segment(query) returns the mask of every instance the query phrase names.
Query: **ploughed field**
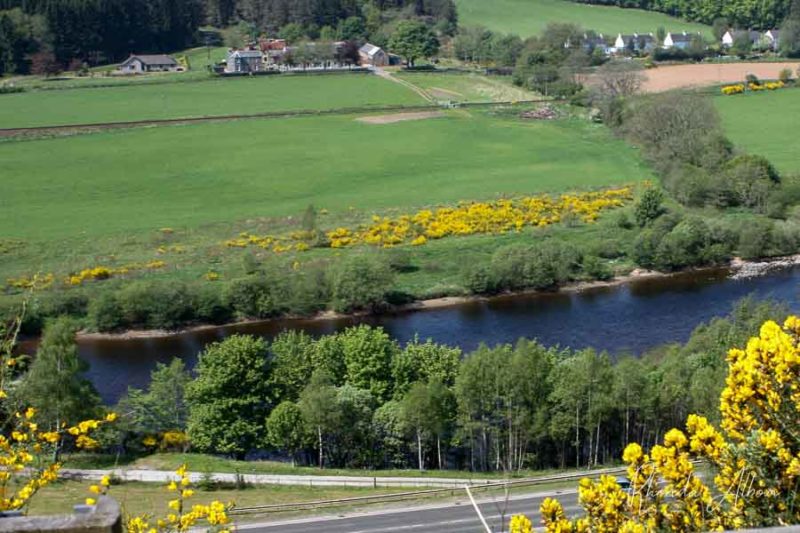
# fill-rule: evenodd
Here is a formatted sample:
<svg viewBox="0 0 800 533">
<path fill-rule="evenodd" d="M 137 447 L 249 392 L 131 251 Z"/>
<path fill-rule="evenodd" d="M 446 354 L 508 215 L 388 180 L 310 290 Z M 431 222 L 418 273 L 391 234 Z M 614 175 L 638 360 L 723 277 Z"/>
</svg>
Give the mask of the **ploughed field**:
<svg viewBox="0 0 800 533">
<path fill-rule="evenodd" d="M 145 84 L 131 84 L 113 87 L 35 91 L 15 94 L 3 95 L 0 107 L 0 128 L 13 128 L 153 120 L 265 113 L 304 110 L 324 110 L 399 105 L 423 105 L 428 103 L 417 94 L 400 85 L 376 76 L 364 74 L 337 75 L 260 76 L 251 78 L 211 79 L 181 83 Z"/>
<path fill-rule="evenodd" d="M 735 144 L 749 153 L 761 155 L 770 160 L 782 173 L 800 173 L 800 158 L 797 141 L 797 118 L 800 114 L 800 89 L 791 88 L 770 92 L 761 92 L 738 95 L 716 97 L 715 102 L 721 115 L 726 134 Z"/>
<path fill-rule="evenodd" d="M 485 26 L 494 31 L 517 34 L 525 38 L 539 33 L 550 23 L 565 22 L 578 24 L 586 29 L 591 29 L 615 37 L 618 33 L 655 32 L 660 26 L 670 31 L 679 31 L 702 32 L 710 35 L 710 27 L 699 24 L 692 23 L 663 14 L 644 10 L 582 4 L 564 0 L 456 0 L 460 24 L 468 26 Z"/>
</svg>

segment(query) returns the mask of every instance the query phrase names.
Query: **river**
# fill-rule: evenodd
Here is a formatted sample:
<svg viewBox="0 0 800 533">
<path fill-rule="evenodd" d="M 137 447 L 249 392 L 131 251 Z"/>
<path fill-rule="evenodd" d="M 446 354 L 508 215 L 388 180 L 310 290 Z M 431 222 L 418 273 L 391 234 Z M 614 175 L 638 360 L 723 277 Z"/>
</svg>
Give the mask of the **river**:
<svg viewBox="0 0 800 533">
<path fill-rule="evenodd" d="M 456 306 L 378 316 L 324 320 L 290 320 L 243 324 L 186 332 L 167 337 L 140 339 L 81 339 L 78 352 L 91 365 L 88 374 L 105 402 L 114 403 L 129 386 L 145 387 L 157 362 L 167 362 L 174 356 L 183 358 L 191 368 L 205 345 L 235 333 L 259 335 L 269 339 L 288 328 L 302 329 L 315 336 L 334 332 L 358 323 L 381 326 L 397 340 L 404 342 L 416 336 L 462 347 L 467 352 L 482 343 L 492 344 L 512 342 L 521 337 L 535 338 L 545 344 L 640 354 L 650 348 L 667 343 L 685 341 L 697 325 L 714 317 L 727 314 L 735 302 L 749 295 L 783 301 L 793 310 L 800 310 L 800 299 L 797 288 L 800 280 L 800 267 L 793 267 L 746 279 L 731 279 L 727 269 L 707 270 L 664 277 L 635 280 L 623 285 L 587 289 L 580 291 L 510 296 L 468 302 Z"/>
</svg>

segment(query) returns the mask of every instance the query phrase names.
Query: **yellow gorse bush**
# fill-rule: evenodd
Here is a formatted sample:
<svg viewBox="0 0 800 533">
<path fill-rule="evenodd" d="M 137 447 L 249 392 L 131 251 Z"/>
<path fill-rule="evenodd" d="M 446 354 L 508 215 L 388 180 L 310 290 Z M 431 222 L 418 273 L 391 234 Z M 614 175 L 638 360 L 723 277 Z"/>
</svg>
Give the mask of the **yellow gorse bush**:
<svg viewBox="0 0 800 533">
<path fill-rule="evenodd" d="M 154 260 L 144 263 L 133 263 L 118 267 L 98 266 L 84 269 L 78 272 L 70 273 L 64 280 L 65 285 L 78 286 L 89 281 L 100 281 L 138 271 L 156 270 L 166 268 L 166 263 L 161 260 Z M 6 284 L 9 289 L 41 290 L 49 288 L 54 282 L 56 278 L 52 272 L 44 275 L 38 274 L 31 276 L 25 276 L 17 278 L 8 278 Z"/>
<path fill-rule="evenodd" d="M 728 355 L 729 373 L 720 400 L 721 430 L 714 427 L 703 416 L 689 415 L 685 431 L 673 429 L 665 434 L 663 444 L 654 446 L 647 455 L 639 444 L 628 444 L 623 454 L 631 484 L 631 491 L 623 491 L 612 476 L 603 476 L 597 481 L 582 479 L 578 496 L 586 515 L 575 520 L 567 519 L 560 502 L 547 498 L 540 508 L 547 532 L 591 532 L 703 531 L 800 523 L 800 336 L 800 318 L 792 316 L 781 326 L 771 321 L 762 325 L 758 337 L 752 338 L 744 349 L 731 349 Z M 695 458 L 704 461 L 714 473 L 713 489 L 696 474 Z"/>
<path fill-rule="evenodd" d="M 134 533 L 164 533 L 185 532 L 201 523 L 207 524 L 214 533 L 229 533 L 230 523 L 228 511 L 231 506 L 218 501 L 213 501 L 207 505 L 198 504 L 190 505 L 186 502 L 194 493 L 186 465 L 182 465 L 176 472 L 177 479 L 170 480 L 166 487 L 167 491 L 174 496 L 167 502 L 167 509 L 163 517 L 155 517 L 150 515 L 140 516 L 126 515 L 124 521 L 127 531 Z M 101 489 L 102 494 L 106 494 L 108 485 L 104 491 L 101 487 L 89 487 L 94 494 L 94 489 Z"/>
<path fill-rule="evenodd" d="M 389 247 L 405 244 L 421 246 L 432 240 L 453 236 L 461 236 L 481 234 L 499 234 L 522 230 L 526 227 L 545 227 L 562 221 L 569 217 L 577 218 L 587 223 L 594 222 L 602 211 L 623 206 L 633 198 L 633 191 L 629 186 L 601 191 L 562 195 L 558 197 L 543 195 L 483 202 L 461 202 L 457 206 L 421 210 L 415 213 L 391 217 L 374 216 L 369 224 L 356 228 L 338 227 L 325 233 L 330 248 L 341 248 L 358 245 Z M 277 253 L 308 250 L 314 234 L 310 232 L 298 231 L 282 237 L 253 235 L 246 232 L 224 243 L 228 247 L 244 248 L 254 246 Z"/>
<path fill-rule="evenodd" d="M 721 89 L 722 95 L 728 95 L 741 94 L 745 92 L 745 84 L 736 84 L 734 85 L 723 86 Z"/>
<path fill-rule="evenodd" d="M 46 459 L 52 456 L 53 450 L 67 440 L 72 440 L 77 448 L 88 450 L 95 448 L 98 442 L 90 435 L 103 424 L 113 422 L 116 418 L 115 413 L 109 413 L 103 420 L 85 420 L 73 426 L 63 425 L 57 428 L 41 429 L 36 420 L 36 410 L 31 407 L 10 416 L 0 437 L 0 511 L 17 510 L 25 509 L 29 501 L 39 490 L 56 480 L 61 465 Z M 23 318 L 19 317 L 7 330 L 3 330 L 0 324 L 0 402 L 7 398 L 6 388 L 9 378 L 9 369 L 15 366 L 13 351 Z"/>
</svg>

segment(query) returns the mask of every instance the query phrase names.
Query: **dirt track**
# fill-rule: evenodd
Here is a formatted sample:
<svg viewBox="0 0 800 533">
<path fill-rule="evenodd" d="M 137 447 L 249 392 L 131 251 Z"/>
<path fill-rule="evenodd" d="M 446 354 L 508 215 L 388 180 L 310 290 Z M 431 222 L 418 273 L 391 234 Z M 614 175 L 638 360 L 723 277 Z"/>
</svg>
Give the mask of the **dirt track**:
<svg viewBox="0 0 800 533">
<path fill-rule="evenodd" d="M 442 117 L 445 114 L 437 110 L 432 112 L 400 113 L 360 117 L 356 119 L 359 122 L 370 124 L 389 124 L 399 122 L 418 120 L 423 120 Z"/>
<path fill-rule="evenodd" d="M 682 88 L 699 87 L 744 81 L 747 74 L 753 74 L 762 79 L 777 79 L 780 71 L 787 68 L 796 76 L 800 62 L 782 62 L 780 63 L 754 63 L 706 64 L 680 65 L 659 67 L 646 71 L 647 79 L 643 87 L 645 92 L 658 92 Z"/>
</svg>

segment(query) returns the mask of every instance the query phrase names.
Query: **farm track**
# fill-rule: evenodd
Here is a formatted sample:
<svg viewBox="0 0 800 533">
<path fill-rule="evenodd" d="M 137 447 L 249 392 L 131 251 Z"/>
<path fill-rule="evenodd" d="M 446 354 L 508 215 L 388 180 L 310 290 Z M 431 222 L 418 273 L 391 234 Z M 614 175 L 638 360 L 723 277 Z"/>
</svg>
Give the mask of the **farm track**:
<svg viewBox="0 0 800 533">
<path fill-rule="evenodd" d="M 273 119 L 316 116 L 331 116 L 352 115 L 369 113 L 373 114 L 397 111 L 402 112 L 421 112 L 441 108 L 436 104 L 431 104 L 342 108 L 326 110 L 302 110 L 198 117 L 194 117 L 99 123 L 76 124 L 14 128 L 0 128 L 0 139 L 29 139 L 86 133 L 102 132 L 108 130 L 156 126 L 179 125 L 236 120 L 261 119 Z M 515 102 L 463 103 L 460 107 L 486 107 L 550 102 L 550 100 L 543 99 Z"/>
</svg>

